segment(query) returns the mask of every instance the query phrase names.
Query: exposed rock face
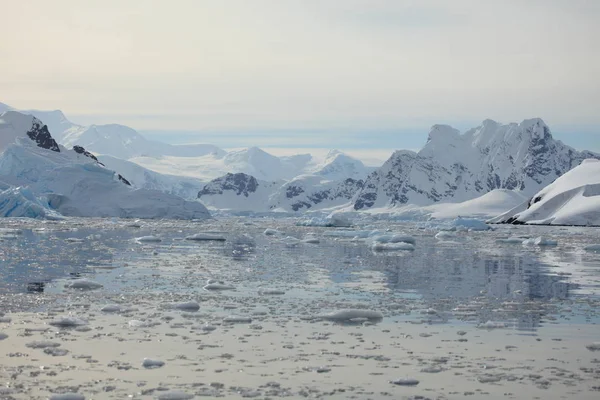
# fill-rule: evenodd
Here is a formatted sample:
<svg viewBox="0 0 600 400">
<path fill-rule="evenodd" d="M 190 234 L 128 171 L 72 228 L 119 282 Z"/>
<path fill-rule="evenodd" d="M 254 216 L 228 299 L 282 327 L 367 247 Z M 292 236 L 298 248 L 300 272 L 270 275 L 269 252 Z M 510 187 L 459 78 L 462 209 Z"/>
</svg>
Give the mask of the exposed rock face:
<svg viewBox="0 0 600 400">
<path fill-rule="evenodd" d="M 73 146 L 73 150 L 77 153 L 89 158 L 90 158 L 100 165 L 105 166 L 102 162 L 100 162 L 96 156 L 86 150 L 81 146 Z M 125 178 L 120 174 L 116 173 L 119 180 L 120 181 L 127 185 L 131 186 L 131 183 Z"/>
<path fill-rule="evenodd" d="M 364 183 L 363 179 L 356 179 L 350 178 L 340 181 L 315 182 L 314 176 L 308 176 L 287 183 L 278 192 L 285 192 L 285 200 L 279 195 L 279 203 L 272 206 L 273 208 L 277 206 L 285 208 L 289 208 L 293 211 L 298 211 L 305 210 L 322 205 L 340 205 L 346 203 L 351 200 L 355 193 L 363 187 Z"/>
<path fill-rule="evenodd" d="M 41 121 L 36 118 L 33 118 L 32 126 L 30 130 L 26 132 L 28 137 L 32 140 L 37 143 L 38 147 L 44 148 L 56 152 L 60 152 L 60 149 L 57 143 L 53 138 L 48 130 L 47 126 L 42 123 Z"/>
<path fill-rule="evenodd" d="M 205 186 L 198 194 L 198 198 L 207 195 L 211 195 L 222 194 L 226 191 L 232 191 L 238 196 L 242 195 L 248 197 L 251 193 L 255 193 L 259 186 L 258 180 L 252 176 L 242 173 L 227 173 L 225 176 L 215 179 Z"/>
<path fill-rule="evenodd" d="M 75 145 L 77 146 L 73 146 L 73 149 L 76 153 L 81 154 L 92 159 L 98 163 L 102 165 L 105 165 L 98 160 L 96 156 L 86 150 L 81 146 Z"/>
<path fill-rule="evenodd" d="M 530 119 L 518 124 L 514 123 L 503 125 L 487 119 L 478 127 L 461 134 L 453 128 L 443 125 L 433 125 L 426 146 L 417 153 L 410 151 L 396 151 L 381 168 L 369 175 L 362 189 L 358 192 L 353 200 L 354 209 L 359 210 L 375 207 L 409 204 L 426 205 L 442 201 L 455 202 L 465 201 L 482 195 L 494 189 L 516 189 L 529 197 L 587 158 L 600 158 L 600 155 L 587 151 L 579 152 L 559 141 L 554 140 L 547 125 L 540 119 Z"/>
</svg>

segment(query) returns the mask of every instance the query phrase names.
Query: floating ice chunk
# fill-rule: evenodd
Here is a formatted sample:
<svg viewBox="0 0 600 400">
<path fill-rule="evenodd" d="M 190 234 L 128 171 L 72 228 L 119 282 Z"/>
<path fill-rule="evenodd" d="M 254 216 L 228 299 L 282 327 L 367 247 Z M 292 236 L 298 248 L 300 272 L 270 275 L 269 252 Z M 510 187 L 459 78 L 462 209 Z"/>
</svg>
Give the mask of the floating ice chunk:
<svg viewBox="0 0 600 400">
<path fill-rule="evenodd" d="M 216 330 L 217 328 L 215 326 L 209 325 L 208 324 L 203 326 L 202 327 L 201 329 L 206 332 L 210 332 Z"/>
<path fill-rule="evenodd" d="M 139 320 L 131 320 L 128 322 L 128 326 L 137 328 L 138 327 L 149 327 L 152 325 L 148 322 Z"/>
<path fill-rule="evenodd" d="M 4 333 L 0 332 L 0 341 L 3 340 L 7 339 L 8 337 L 8 335 Z"/>
<path fill-rule="evenodd" d="M 231 290 L 235 289 L 234 286 L 226 284 L 222 281 L 217 280 L 209 279 L 203 289 L 208 290 Z"/>
<path fill-rule="evenodd" d="M 165 362 L 161 360 L 145 358 L 144 359 L 142 363 L 142 366 L 146 368 L 159 368 L 165 365 Z"/>
<path fill-rule="evenodd" d="M 496 242 L 500 243 L 515 244 L 519 244 L 523 243 L 523 239 L 518 237 L 507 237 L 509 238 L 505 238 L 497 239 Z"/>
<path fill-rule="evenodd" d="M 75 393 L 66 393 L 62 394 L 56 394 L 49 397 L 49 400 L 85 400 L 85 396 L 81 394 Z"/>
<path fill-rule="evenodd" d="M 592 244 L 584 247 L 584 250 L 592 252 L 600 252 L 600 244 Z"/>
<path fill-rule="evenodd" d="M 198 311 L 200 308 L 200 304 L 194 301 L 189 301 L 191 302 L 185 302 L 174 304 L 172 307 L 175 309 L 187 311 Z"/>
<path fill-rule="evenodd" d="M 405 235 L 395 234 L 384 234 L 386 235 L 381 235 L 373 237 L 373 242 L 384 243 L 403 243 L 416 244 L 416 240 L 414 237 Z"/>
<path fill-rule="evenodd" d="M 372 231 L 362 230 L 335 230 L 331 231 L 325 231 L 322 235 L 332 237 L 351 238 L 366 238 L 371 237 Z"/>
<path fill-rule="evenodd" d="M 252 321 L 253 320 L 249 317 L 237 316 L 229 316 L 225 318 L 224 317 L 223 322 L 228 323 L 251 323 Z"/>
<path fill-rule="evenodd" d="M 340 322 L 347 321 L 358 318 L 365 318 L 369 320 L 379 320 L 383 319 L 383 314 L 377 311 L 358 309 L 348 309 L 335 312 L 329 314 L 321 315 L 320 318 L 327 320 Z"/>
<path fill-rule="evenodd" d="M 67 242 L 76 243 L 80 243 L 85 241 L 84 239 L 80 238 L 76 238 L 70 237 L 72 238 L 66 238 L 65 241 Z"/>
<path fill-rule="evenodd" d="M 141 228 L 142 226 L 142 225 L 139 220 L 136 220 L 136 221 L 126 224 L 125 223 L 125 227 L 136 228 Z"/>
<path fill-rule="evenodd" d="M 111 305 L 107 305 L 103 307 L 102 307 L 100 311 L 104 312 L 113 313 L 121 312 L 122 310 L 121 306 L 117 304 L 113 304 Z"/>
<path fill-rule="evenodd" d="M 49 355 L 56 356 L 64 356 L 68 354 L 68 350 L 60 348 L 45 348 L 44 351 L 44 353 Z"/>
<path fill-rule="evenodd" d="M 434 366 L 430 366 L 422 368 L 420 371 L 426 373 L 438 373 L 443 371 L 443 368 L 440 367 L 436 365 L 432 365 Z"/>
<path fill-rule="evenodd" d="M 198 233 L 193 235 L 192 235 L 185 238 L 186 240 L 195 241 L 224 241 L 227 239 L 222 235 L 210 233 Z"/>
<path fill-rule="evenodd" d="M 591 351 L 600 351 L 600 342 L 596 342 L 586 345 L 586 348 Z"/>
<path fill-rule="evenodd" d="M 397 385 L 404 386 L 415 386 L 419 384 L 419 380 L 412 378 L 400 378 L 402 379 L 398 379 L 390 381 L 390 383 Z"/>
<path fill-rule="evenodd" d="M 264 235 L 269 236 L 281 235 L 280 234 L 280 232 L 278 230 L 270 228 L 268 228 L 264 231 Z"/>
<path fill-rule="evenodd" d="M 261 295 L 284 295 L 285 293 L 285 291 L 277 289 L 261 289 L 257 292 Z"/>
<path fill-rule="evenodd" d="M 26 344 L 26 347 L 30 348 L 39 349 L 52 348 L 59 347 L 62 345 L 60 344 L 61 343 L 44 340 L 40 341 L 36 341 L 30 342 Z"/>
<path fill-rule="evenodd" d="M 477 325 L 477 328 L 490 330 L 493 329 L 499 329 L 506 328 L 507 324 L 503 322 L 487 321 L 487 322 Z"/>
<path fill-rule="evenodd" d="M 0 323 L 9 323 L 13 320 L 10 317 L 0 316 Z"/>
<path fill-rule="evenodd" d="M 415 249 L 414 245 L 407 243 L 402 242 L 396 243 L 383 243 L 375 242 L 372 246 L 372 250 L 375 251 L 387 251 L 402 250 L 406 250 L 410 251 Z"/>
<path fill-rule="evenodd" d="M 301 241 L 304 243 L 311 244 L 319 244 L 321 240 L 315 237 L 308 237 Z"/>
<path fill-rule="evenodd" d="M 522 242 L 523 245 L 528 245 L 547 246 L 555 246 L 558 244 L 557 241 L 553 240 L 546 239 L 540 236 L 540 237 L 533 238 L 531 239 L 527 239 Z"/>
<path fill-rule="evenodd" d="M 286 246 L 291 247 L 295 246 L 301 243 L 301 240 L 291 236 L 288 236 L 284 238 L 280 240 L 280 241 L 286 245 Z"/>
<path fill-rule="evenodd" d="M 86 321 L 82 319 L 70 316 L 63 316 L 49 322 L 49 326 L 50 325 L 58 327 L 75 327 L 87 325 L 87 321 Z"/>
<path fill-rule="evenodd" d="M 193 399 L 194 397 L 195 396 L 181 391 L 168 391 L 158 395 L 157 399 L 160 400 L 186 400 Z"/>
<path fill-rule="evenodd" d="M 145 236 L 136 238 L 136 241 L 139 242 L 160 242 L 163 240 L 160 238 L 155 236 L 151 236 Z"/>
<path fill-rule="evenodd" d="M 103 285 L 95 281 L 89 279 L 83 278 L 67 282 L 65 285 L 66 288 L 85 290 L 92 290 L 96 289 L 104 287 L 103 286 Z"/>
<path fill-rule="evenodd" d="M 454 232 L 448 231 L 439 231 L 435 236 L 436 239 L 442 240 L 451 239 L 456 237 L 456 235 Z"/>
</svg>

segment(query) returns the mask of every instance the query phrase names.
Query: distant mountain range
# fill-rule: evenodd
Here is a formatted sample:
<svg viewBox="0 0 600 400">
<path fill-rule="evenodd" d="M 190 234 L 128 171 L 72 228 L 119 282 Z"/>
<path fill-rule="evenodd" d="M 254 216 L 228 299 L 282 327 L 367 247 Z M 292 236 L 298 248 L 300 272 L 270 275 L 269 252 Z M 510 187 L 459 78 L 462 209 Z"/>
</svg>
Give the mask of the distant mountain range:
<svg viewBox="0 0 600 400">
<path fill-rule="evenodd" d="M 81 146 L 96 156 L 98 161 L 118 172 L 135 187 L 155 190 L 192 200 L 198 200 L 208 206 L 217 209 L 258 212 L 273 211 L 302 212 L 310 210 L 343 210 L 347 211 L 394 210 L 409 206 L 432 210 L 438 215 L 448 215 L 436 205 L 447 203 L 465 203 L 491 192 L 498 193 L 474 204 L 484 204 L 487 210 L 497 210 L 503 206 L 490 203 L 497 200 L 512 202 L 532 196 L 586 159 L 600 159 L 600 155 L 589 151 L 578 151 L 553 138 L 548 126 L 539 118 L 525 120 L 520 123 L 501 124 L 488 119 L 478 126 L 463 133 L 447 125 L 434 125 L 429 133 L 425 146 L 418 152 L 398 150 L 379 168 L 366 167 L 362 162 L 334 149 L 323 159 L 317 159 L 308 153 L 285 157 L 277 157 L 255 147 L 228 152 L 208 144 L 172 145 L 148 140 L 131 128 L 116 124 L 83 126 L 71 123 L 61 111 L 25 111 L 42 120 L 59 146 Z M 13 109 L 0 103 L 0 111 Z"/>
</svg>

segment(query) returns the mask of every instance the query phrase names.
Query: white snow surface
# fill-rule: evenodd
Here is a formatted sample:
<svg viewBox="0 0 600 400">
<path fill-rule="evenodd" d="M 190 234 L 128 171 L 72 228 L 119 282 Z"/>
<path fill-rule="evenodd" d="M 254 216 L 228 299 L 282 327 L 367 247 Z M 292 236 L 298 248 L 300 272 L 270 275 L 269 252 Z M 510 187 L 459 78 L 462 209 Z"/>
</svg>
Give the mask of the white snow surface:
<svg viewBox="0 0 600 400">
<path fill-rule="evenodd" d="M 552 225 L 600 225 L 600 161 L 595 159 L 586 159 L 581 164 L 541 190 L 533 195 L 531 199 L 512 209 L 488 221 L 494 223 L 517 221 L 518 223 Z"/>
<path fill-rule="evenodd" d="M 30 130 L 39 128 L 44 125 L 37 119 L 31 116 L 12 111 L 8 111 L 0 115 L 0 185 L 4 190 L 0 195 L 0 213 L 6 216 L 22 216 L 38 218 L 55 217 L 59 214 L 70 216 L 201 219 L 209 217 L 208 211 L 201 203 L 186 201 L 180 197 L 153 190 L 135 189 L 121 181 L 117 173 L 100 165 L 92 158 L 61 146 L 55 151 L 40 146 L 27 135 Z"/>
</svg>

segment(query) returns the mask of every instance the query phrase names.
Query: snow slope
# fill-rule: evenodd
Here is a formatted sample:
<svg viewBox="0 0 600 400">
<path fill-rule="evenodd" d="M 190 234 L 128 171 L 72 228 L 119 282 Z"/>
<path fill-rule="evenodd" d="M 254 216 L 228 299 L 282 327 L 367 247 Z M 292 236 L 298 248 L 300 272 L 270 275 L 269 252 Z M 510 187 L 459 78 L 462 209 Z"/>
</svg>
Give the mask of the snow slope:
<svg viewBox="0 0 600 400">
<path fill-rule="evenodd" d="M 553 225 L 591 225 L 600 226 L 600 161 L 596 159 L 586 159 L 581 164 L 535 194 L 531 199 L 512 209 L 490 220 L 491 223 L 536 224 Z"/>
<path fill-rule="evenodd" d="M 431 128 L 426 145 L 417 153 L 410 151 L 396 151 L 384 165 L 368 177 L 363 188 L 352 201 L 355 210 L 384 207 L 395 207 L 412 204 L 421 206 L 444 202 L 461 202 L 475 198 L 495 189 L 517 190 L 526 196 L 530 196 L 587 158 L 600 158 L 598 154 L 585 151 L 579 152 L 552 138 L 550 131 L 542 119 L 523 120 L 520 124 L 512 123 L 505 125 L 487 119 L 478 127 L 461 134 L 455 129 L 446 125 L 436 125 Z"/>
<path fill-rule="evenodd" d="M 76 151 L 57 145 L 44 124 L 35 117 L 14 111 L 7 111 L 0 115 L 0 180 L 3 184 L 2 200 L 0 214 L 14 216 L 44 217 L 58 213 L 68 216 L 126 217 L 149 218 L 206 218 L 210 215 L 201 203 L 186 201 L 179 197 L 156 191 L 132 188 L 128 181 L 120 175 L 98 163 L 95 157 L 82 148 Z"/>
<path fill-rule="evenodd" d="M 239 173 L 250 175 L 259 180 L 268 181 L 287 180 L 292 179 L 301 174 L 311 163 L 312 157 L 305 155 L 301 155 L 289 157 L 277 157 L 255 147 L 227 152 L 224 156 L 217 154 L 210 154 L 199 157 L 171 157 L 167 156 L 157 157 L 134 157 L 129 160 L 155 172 L 163 174 L 193 177 L 206 182 L 216 179 L 230 173 L 234 174 Z"/>
<path fill-rule="evenodd" d="M 195 178 L 162 174 L 147 169 L 133 162 L 106 155 L 102 155 L 97 158 L 108 168 L 117 171 L 127 178 L 132 185 L 137 188 L 156 190 L 178 196 L 188 200 L 192 200 L 196 199 L 198 192 L 204 187 L 205 183 Z"/>
<path fill-rule="evenodd" d="M 368 168 L 359 160 L 352 157 L 338 150 L 336 149 L 329 151 L 324 160 L 308 171 L 312 174 L 321 176 L 329 180 L 342 180 L 348 178 L 359 179 L 363 179 L 375 168 Z"/>
</svg>

